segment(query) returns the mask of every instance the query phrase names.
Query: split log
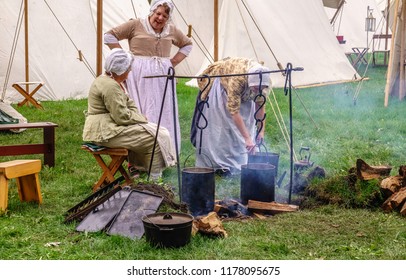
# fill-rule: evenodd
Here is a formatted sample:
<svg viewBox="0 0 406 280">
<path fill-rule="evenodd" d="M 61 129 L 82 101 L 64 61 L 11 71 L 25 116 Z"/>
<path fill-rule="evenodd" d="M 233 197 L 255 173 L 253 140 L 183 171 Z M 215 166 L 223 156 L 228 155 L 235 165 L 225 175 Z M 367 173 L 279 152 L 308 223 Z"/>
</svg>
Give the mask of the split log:
<svg viewBox="0 0 406 280">
<path fill-rule="evenodd" d="M 259 218 L 257 219 L 263 220 L 267 218 L 267 217 L 261 214 L 254 212 L 253 213 L 254 217 Z"/>
<path fill-rule="evenodd" d="M 406 203 L 404 203 L 404 204 L 401 210 L 400 209 L 400 214 L 404 216 L 406 216 Z"/>
<path fill-rule="evenodd" d="M 404 188 L 403 188 L 394 194 L 391 200 L 391 202 L 393 209 L 395 209 L 399 207 L 400 205 L 406 201 L 406 187 Z"/>
<path fill-rule="evenodd" d="M 228 236 L 228 235 L 223 226 L 221 221 L 216 212 L 211 212 L 206 216 L 201 218 L 193 221 L 194 225 L 198 230 L 199 232 L 210 235 L 215 236 L 223 237 L 224 238 Z"/>
<path fill-rule="evenodd" d="M 248 209 L 250 209 L 254 211 L 258 210 L 261 211 L 270 212 L 271 214 L 275 214 L 282 213 L 298 211 L 299 207 L 295 205 L 276 203 L 278 202 L 264 202 L 252 200 L 248 200 Z"/>
<path fill-rule="evenodd" d="M 393 194 L 383 203 L 382 208 L 385 212 L 389 212 L 397 209 L 398 207 L 399 209 L 401 204 L 406 202 L 406 187 L 399 190 L 399 191 Z M 402 208 L 400 211 L 401 211 L 404 209 Z"/>
<path fill-rule="evenodd" d="M 389 199 L 388 197 L 382 205 L 381 207 L 384 212 L 389 212 L 393 211 L 393 206 L 392 208 L 391 200 L 394 195 L 394 194 L 389 197 Z"/>
<path fill-rule="evenodd" d="M 392 167 L 388 166 L 371 166 L 361 159 L 357 159 L 356 163 L 357 173 L 358 178 L 362 179 L 363 180 L 367 180 L 376 179 L 382 177 L 386 177 L 390 174 Z"/>
<path fill-rule="evenodd" d="M 401 176 L 391 176 L 387 178 L 386 178 L 381 181 L 380 187 L 383 193 L 385 198 L 389 197 L 393 194 L 399 191 L 403 185 L 403 177 Z"/>
<path fill-rule="evenodd" d="M 406 166 L 400 166 L 399 169 L 399 175 L 403 177 L 406 177 Z"/>
</svg>

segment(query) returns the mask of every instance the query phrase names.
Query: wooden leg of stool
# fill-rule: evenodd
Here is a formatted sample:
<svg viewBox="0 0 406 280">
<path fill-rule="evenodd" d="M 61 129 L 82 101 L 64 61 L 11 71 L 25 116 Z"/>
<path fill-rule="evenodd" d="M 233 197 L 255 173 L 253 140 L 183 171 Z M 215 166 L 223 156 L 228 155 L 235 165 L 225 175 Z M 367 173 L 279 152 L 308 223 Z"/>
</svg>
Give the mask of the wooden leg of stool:
<svg viewBox="0 0 406 280">
<path fill-rule="evenodd" d="M 119 170 L 121 174 L 122 174 L 125 179 L 127 184 L 131 184 L 132 182 L 132 181 L 127 172 L 122 165 L 120 165 Z"/>
<path fill-rule="evenodd" d="M 94 156 L 99 165 L 102 169 L 103 173 L 98 181 L 98 182 L 95 183 L 93 187 L 93 191 L 97 190 L 105 184 L 109 184 L 115 180 L 115 175 L 118 171 L 123 175 L 126 180 L 127 184 L 133 183 L 125 170 L 122 165 L 126 158 L 126 156 L 118 155 L 109 155 L 111 159 L 111 160 L 108 166 L 101 156 L 102 155 L 94 154 Z"/>
<path fill-rule="evenodd" d="M 111 156 L 112 160 L 109 166 L 109 168 L 111 171 L 111 172 L 113 175 L 113 177 L 122 166 L 123 161 L 124 163 L 125 157 L 121 156 Z"/>
<path fill-rule="evenodd" d="M 40 189 L 40 183 L 38 173 L 34 174 L 28 175 L 17 178 L 16 177 L 17 182 L 17 186 L 19 195 L 21 201 L 37 201 L 40 205 L 42 202 L 42 197 Z"/>
<path fill-rule="evenodd" d="M 8 205 L 8 179 L 3 175 L 5 174 L 0 174 L 0 210 L 4 211 L 7 209 Z"/>
<path fill-rule="evenodd" d="M 114 181 L 115 179 L 115 175 L 122 165 L 123 160 L 124 162 L 125 157 L 113 155 L 110 155 L 111 159 L 111 161 L 108 167 L 105 164 L 103 168 L 104 172 L 102 176 L 103 182 L 106 184 L 108 184 Z"/>
<path fill-rule="evenodd" d="M 103 173 L 98 181 L 98 182 L 95 183 L 93 187 L 93 191 L 94 191 L 98 190 L 101 186 L 110 182 L 114 181 L 114 174 L 111 174 L 110 167 L 108 167 L 102 157 L 99 155 L 94 154 L 94 156 L 100 167 L 102 168 L 103 172 Z"/>
</svg>

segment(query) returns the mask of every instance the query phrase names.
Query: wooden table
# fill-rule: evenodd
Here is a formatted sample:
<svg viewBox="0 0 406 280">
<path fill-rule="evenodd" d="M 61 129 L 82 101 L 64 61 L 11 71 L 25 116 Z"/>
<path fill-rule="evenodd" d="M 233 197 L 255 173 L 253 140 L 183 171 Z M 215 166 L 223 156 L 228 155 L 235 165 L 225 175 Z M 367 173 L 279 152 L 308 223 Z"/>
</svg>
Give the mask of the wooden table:
<svg viewBox="0 0 406 280">
<path fill-rule="evenodd" d="M 351 53 L 347 53 L 347 55 L 350 59 L 353 66 L 354 67 L 359 63 L 369 64 L 368 63 L 365 56 L 366 55 L 369 48 L 361 47 L 354 47 L 352 48 L 353 52 Z M 352 58 L 352 55 L 355 55 L 355 58 Z"/>
<path fill-rule="evenodd" d="M 11 156 L 15 155 L 36 154 L 44 154 L 44 164 L 53 167 L 55 164 L 55 127 L 58 127 L 58 125 L 54 123 L 50 122 L 36 122 L 32 123 L 5 124 L 0 125 L 0 130 L 23 129 L 28 129 L 39 128 L 43 129 L 43 144 L 29 144 L 7 145 L 0 145 L 0 156 Z"/>
</svg>

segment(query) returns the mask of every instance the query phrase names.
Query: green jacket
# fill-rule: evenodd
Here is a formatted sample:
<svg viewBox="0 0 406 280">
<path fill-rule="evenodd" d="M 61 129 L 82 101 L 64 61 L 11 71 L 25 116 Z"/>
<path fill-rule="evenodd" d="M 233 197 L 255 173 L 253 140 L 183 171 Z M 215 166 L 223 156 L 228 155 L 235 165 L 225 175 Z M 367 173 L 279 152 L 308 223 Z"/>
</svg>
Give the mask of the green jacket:
<svg viewBox="0 0 406 280">
<path fill-rule="evenodd" d="M 83 131 L 83 141 L 92 142 L 104 142 L 117 135 L 123 131 L 127 125 L 142 124 L 148 123 L 146 119 L 141 113 L 140 114 L 132 99 L 131 101 L 127 95 L 121 87 L 120 84 L 111 78 L 105 75 L 98 76 L 90 87 L 88 98 L 88 110 L 85 112 L 86 118 Z"/>
</svg>

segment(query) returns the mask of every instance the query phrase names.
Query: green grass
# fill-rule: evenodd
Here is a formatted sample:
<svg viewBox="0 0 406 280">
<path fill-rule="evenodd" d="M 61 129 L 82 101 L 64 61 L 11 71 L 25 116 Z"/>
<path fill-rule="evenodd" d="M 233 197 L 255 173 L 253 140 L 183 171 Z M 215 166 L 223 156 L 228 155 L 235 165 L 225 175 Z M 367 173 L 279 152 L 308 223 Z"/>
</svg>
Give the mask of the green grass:
<svg viewBox="0 0 406 280">
<path fill-rule="evenodd" d="M 319 259 L 354 260 L 359 259 L 378 260 L 406 260 L 406 220 L 397 213 L 383 213 L 378 206 L 364 205 L 378 183 L 371 182 L 367 192 L 358 193 L 358 197 L 349 194 L 344 202 L 303 209 L 295 213 L 277 215 L 265 220 L 228 221 L 223 224 L 230 237 L 222 239 L 196 235 L 187 246 L 177 249 L 154 249 L 144 239 L 135 240 L 103 233 L 80 233 L 75 231 L 76 224 L 63 224 L 65 212 L 92 193 L 91 186 L 100 177 L 100 170 L 92 156 L 80 149 L 84 116 L 83 112 L 87 107 L 87 100 L 66 100 L 54 102 L 42 102 L 44 111 L 29 107 L 15 108 L 31 122 L 40 121 L 51 121 L 60 125 L 56 130 L 56 164 L 54 168 L 43 167 L 40 175 L 43 204 L 20 203 L 14 181 L 10 186 L 8 211 L 0 215 L 0 259 L 6 260 L 47 259 L 71 260 L 104 259 L 157 259 L 162 260 L 185 259 L 207 260 L 220 259 L 272 259 L 287 260 Z M 338 192 L 338 196 L 343 200 L 345 185 L 341 180 L 355 164 L 357 158 L 361 158 L 371 165 L 393 165 L 392 175 L 396 174 L 399 166 L 404 164 L 406 125 L 404 121 L 404 103 L 391 97 L 388 108 L 384 106 L 385 68 L 369 68 L 368 79 L 362 83 L 361 91 L 357 94 L 358 83 L 352 83 L 293 90 L 293 143 L 297 153 L 302 145 L 311 148 L 311 161 L 327 170 L 327 178 L 318 182 L 316 186 L 324 185 L 333 193 Z M 182 133 L 182 148 L 180 156 L 180 167 L 193 164 L 194 149 L 189 141 L 189 131 L 197 90 L 184 86 L 184 80 L 179 80 L 178 95 Z M 269 150 L 280 154 L 279 173 L 289 170 L 289 150 L 276 123 L 275 116 L 267 105 L 266 144 Z M 239 198 L 239 177 L 224 179 L 216 176 L 216 199 Z M 31 129 L 19 134 L 0 133 L 1 144 L 41 142 L 42 131 Z M 274 89 L 285 123 L 289 126 L 289 107 L 288 98 L 281 89 Z M 177 169 L 172 167 L 164 173 L 163 181 L 178 192 Z M 278 201 L 284 201 L 287 197 L 287 188 L 276 188 Z M 42 158 L 41 155 L 2 157 L 2 161 L 22 158 Z M 60 246 L 50 247 L 44 246 L 51 242 L 60 242 Z M 297 73 L 293 73 L 293 83 Z"/>
</svg>

